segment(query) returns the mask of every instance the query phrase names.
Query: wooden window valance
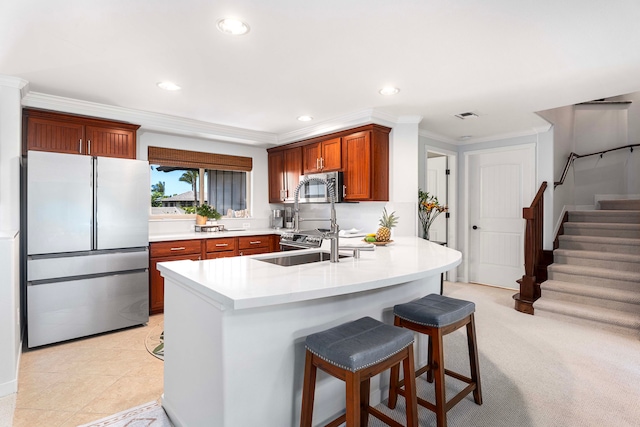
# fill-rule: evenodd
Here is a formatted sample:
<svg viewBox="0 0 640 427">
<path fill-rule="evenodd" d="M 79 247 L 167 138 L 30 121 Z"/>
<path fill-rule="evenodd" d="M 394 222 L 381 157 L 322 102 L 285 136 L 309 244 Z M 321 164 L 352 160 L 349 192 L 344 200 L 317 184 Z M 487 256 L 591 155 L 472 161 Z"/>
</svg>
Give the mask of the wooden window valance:
<svg viewBox="0 0 640 427">
<path fill-rule="evenodd" d="M 148 160 L 150 164 L 158 164 L 168 166 L 177 166 L 187 168 L 197 169 L 202 168 L 206 169 L 248 172 L 252 170 L 252 157 L 247 157 L 209 153 L 148 146 Z"/>
</svg>

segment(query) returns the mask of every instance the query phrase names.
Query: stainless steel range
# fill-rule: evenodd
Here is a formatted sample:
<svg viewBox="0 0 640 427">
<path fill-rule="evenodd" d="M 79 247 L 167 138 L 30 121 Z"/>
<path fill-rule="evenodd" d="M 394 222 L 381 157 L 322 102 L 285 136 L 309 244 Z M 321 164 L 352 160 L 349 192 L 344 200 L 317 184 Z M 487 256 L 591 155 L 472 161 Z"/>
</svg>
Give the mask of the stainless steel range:
<svg viewBox="0 0 640 427">
<path fill-rule="evenodd" d="M 285 232 L 281 235 L 280 246 L 281 251 L 286 251 L 302 249 L 320 248 L 323 240 L 323 233 L 319 230 L 304 230 L 298 231 Z"/>
</svg>

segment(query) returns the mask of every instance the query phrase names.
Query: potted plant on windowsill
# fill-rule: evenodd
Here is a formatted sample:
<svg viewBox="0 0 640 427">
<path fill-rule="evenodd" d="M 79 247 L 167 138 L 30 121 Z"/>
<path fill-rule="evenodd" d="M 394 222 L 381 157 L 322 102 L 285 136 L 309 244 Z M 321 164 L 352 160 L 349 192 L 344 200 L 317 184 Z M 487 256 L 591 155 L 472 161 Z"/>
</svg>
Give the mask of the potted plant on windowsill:
<svg viewBox="0 0 640 427">
<path fill-rule="evenodd" d="M 205 225 L 208 219 L 212 219 L 217 220 L 223 216 L 217 212 L 215 208 L 207 204 L 203 204 L 195 208 L 196 218 L 196 225 Z"/>
</svg>

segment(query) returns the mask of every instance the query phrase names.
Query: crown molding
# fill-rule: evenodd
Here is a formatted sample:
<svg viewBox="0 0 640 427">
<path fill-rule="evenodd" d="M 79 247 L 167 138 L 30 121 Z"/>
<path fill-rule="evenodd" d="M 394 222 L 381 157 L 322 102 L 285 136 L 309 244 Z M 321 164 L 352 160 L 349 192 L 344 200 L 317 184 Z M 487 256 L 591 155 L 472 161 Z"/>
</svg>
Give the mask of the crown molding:
<svg viewBox="0 0 640 427">
<path fill-rule="evenodd" d="M 363 125 L 373 123 L 389 127 L 393 127 L 397 122 L 398 118 L 387 113 L 373 109 L 366 109 L 325 120 L 304 128 L 280 134 L 278 138 L 278 145 L 294 142 L 336 132 Z"/>
<path fill-rule="evenodd" d="M 423 116 L 414 115 L 411 115 L 407 116 L 399 116 L 397 119 L 396 123 L 407 124 L 418 124 L 422 121 L 423 117 Z"/>
<path fill-rule="evenodd" d="M 96 103 L 69 98 L 35 92 L 30 92 L 22 99 L 22 106 L 45 109 L 135 123 L 141 126 L 140 131 L 151 131 L 197 137 L 201 138 L 259 146 L 276 144 L 278 139 L 276 134 L 245 129 L 222 125 L 157 113 L 148 112 L 139 110 Z"/>
<path fill-rule="evenodd" d="M 21 98 L 24 98 L 28 94 L 29 90 L 29 81 L 16 77 L 4 75 L 0 74 L 0 86 L 3 86 L 20 90 L 21 94 Z"/>
<path fill-rule="evenodd" d="M 495 135 L 486 137 L 478 138 L 472 138 L 462 142 L 458 140 L 458 145 L 465 145 L 483 142 L 503 140 L 506 139 L 538 135 L 538 134 L 546 132 L 551 129 L 552 125 L 550 124 L 540 126 L 521 131 L 514 132 Z"/>
<path fill-rule="evenodd" d="M 428 138 L 442 142 L 455 145 L 460 145 L 460 141 L 450 138 L 444 136 L 427 130 L 421 129 L 419 129 L 419 136 L 420 136 Z"/>
</svg>

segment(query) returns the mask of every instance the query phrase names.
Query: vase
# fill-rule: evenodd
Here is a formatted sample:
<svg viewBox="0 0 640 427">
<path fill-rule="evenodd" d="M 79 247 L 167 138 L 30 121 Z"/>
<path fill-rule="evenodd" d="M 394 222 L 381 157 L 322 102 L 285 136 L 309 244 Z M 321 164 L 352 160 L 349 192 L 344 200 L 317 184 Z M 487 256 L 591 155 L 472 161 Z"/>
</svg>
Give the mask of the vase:
<svg viewBox="0 0 640 427">
<path fill-rule="evenodd" d="M 428 240 L 429 240 L 430 235 L 429 230 L 430 229 L 425 229 L 427 230 L 423 230 L 423 239 Z"/>
<path fill-rule="evenodd" d="M 208 218 L 205 216 L 197 215 L 196 213 L 196 225 L 206 225 L 207 221 Z"/>
</svg>

